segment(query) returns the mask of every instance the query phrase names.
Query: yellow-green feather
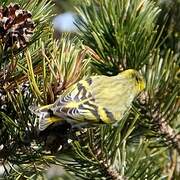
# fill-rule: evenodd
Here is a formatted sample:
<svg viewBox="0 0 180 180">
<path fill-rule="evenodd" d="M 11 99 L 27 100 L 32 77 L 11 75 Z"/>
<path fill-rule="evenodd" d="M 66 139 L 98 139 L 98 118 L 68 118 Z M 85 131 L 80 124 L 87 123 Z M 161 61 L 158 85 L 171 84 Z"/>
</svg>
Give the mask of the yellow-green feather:
<svg viewBox="0 0 180 180">
<path fill-rule="evenodd" d="M 47 117 L 42 124 L 46 124 L 54 123 L 62 119 L 70 123 L 81 124 L 82 122 L 86 122 L 94 124 L 105 123 L 109 124 L 122 119 L 124 114 L 130 107 L 133 100 L 138 94 L 138 93 L 144 89 L 145 83 L 141 75 L 137 71 L 130 69 L 118 74 L 117 76 L 108 77 L 103 75 L 99 76 L 93 76 L 84 80 L 78 82 L 66 90 L 57 100 L 53 105 L 47 105 L 39 110 L 43 112 L 47 107 L 53 112 L 53 116 Z"/>
</svg>

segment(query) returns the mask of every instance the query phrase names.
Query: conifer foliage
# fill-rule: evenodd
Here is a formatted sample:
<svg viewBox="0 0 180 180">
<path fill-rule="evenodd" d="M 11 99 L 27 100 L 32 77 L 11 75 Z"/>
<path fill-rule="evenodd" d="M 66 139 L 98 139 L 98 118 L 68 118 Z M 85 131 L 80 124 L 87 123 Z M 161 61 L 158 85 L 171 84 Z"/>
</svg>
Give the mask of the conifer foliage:
<svg viewBox="0 0 180 180">
<path fill-rule="evenodd" d="M 79 4 L 76 10 L 78 16 L 76 23 L 79 30 L 76 34 L 63 34 L 59 40 L 54 40 L 51 24 L 52 10 L 54 5 L 52 1 L 30 0 L 17 0 L 12 2 L 8 0 L 2 0 L 0 6 L 0 165 L 4 170 L 0 178 L 15 179 L 35 179 L 40 178 L 47 179 L 45 170 L 54 163 L 66 171 L 64 179 L 117 179 L 121 180 L 130 179 L 134 180 L 141 179 L 180 179 L 180 90 L 180 58 L 178 48 L 180 44 L 178 24 L 171 8 L 177 5 L 176 10 L 180 5 L 178 1 L 174 1 L 172 6 L 167 6 L 167 2 L 157 2 L 149 0 L 85 0 Z M 146 89 L 134 100 L 131 110 L 115 125 L 100 125 L 95 127 L 83 128 L 72 132 L 67 124 L 61 125 L 57 124 L 42 132 L 38 131 L 38 118 L 30 111 L 35 106 L 40 106 L 53 103 L 66 89 L 84 77 L 97 74 L 111 76 L 130 68 L 135 69 L 141 72 L 146 81 Z"/>
</svg>

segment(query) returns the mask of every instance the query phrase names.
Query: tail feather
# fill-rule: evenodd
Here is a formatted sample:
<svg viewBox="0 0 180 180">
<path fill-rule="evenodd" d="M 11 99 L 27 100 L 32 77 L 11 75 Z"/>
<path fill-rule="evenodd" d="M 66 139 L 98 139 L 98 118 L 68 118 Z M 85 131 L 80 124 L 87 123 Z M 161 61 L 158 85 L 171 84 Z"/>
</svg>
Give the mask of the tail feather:
<svg viewBox="0 0 180 180">
<path fill-rule="evenodd" d="M 41 112 L 41 114 L 39 120 L 39 130 L 42 131 L 44 130 L 49 126 L 54 123 L 62 121 L 62 119 L 56 116 L 51 115 L 51 113 L 47 111 L 45 112 Z"/>
<path fill-rule="evenodd" d="M 44 130 L 51 124 L 49 120 L 50 116 L 48 112 L 41 112 L 39 119 L 39 130 L 42 131 Z"/>
<path fill-rule="evenodd" d="M 54 116 L 52 110 L 50 109 L 51 107 L 51 105 L 46 105 L 48 106 L 37 107 L 39 106 L 30 106 L 29 108 L 31 112 L 39 117 L 39 129 L 40 131 L 44 131 L 47 127 L 54 123 L 63 121 L 60 117 Z"/>
</svg>

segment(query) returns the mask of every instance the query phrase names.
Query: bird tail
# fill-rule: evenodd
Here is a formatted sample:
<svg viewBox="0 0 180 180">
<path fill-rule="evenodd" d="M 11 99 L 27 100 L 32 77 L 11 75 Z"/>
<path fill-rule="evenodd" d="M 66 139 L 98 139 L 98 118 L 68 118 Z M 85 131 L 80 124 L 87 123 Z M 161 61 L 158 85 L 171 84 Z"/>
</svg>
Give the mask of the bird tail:
<svg viewBox="0 0 180 180">
<path fill-rule="evenodd" d="M 54 123 L 63 121 L 62 119 L 58 117 L 53 115 L 53 111 L 51 109 L 52 105 L 50 104 L 51 105 L 41 106 L 43 107 L 34 106 L 30 106 L 29 108 L 32 113 L 39 117 L 39 129 L 40 131 L 44 131 L 47 127 Z"/>
</svg>

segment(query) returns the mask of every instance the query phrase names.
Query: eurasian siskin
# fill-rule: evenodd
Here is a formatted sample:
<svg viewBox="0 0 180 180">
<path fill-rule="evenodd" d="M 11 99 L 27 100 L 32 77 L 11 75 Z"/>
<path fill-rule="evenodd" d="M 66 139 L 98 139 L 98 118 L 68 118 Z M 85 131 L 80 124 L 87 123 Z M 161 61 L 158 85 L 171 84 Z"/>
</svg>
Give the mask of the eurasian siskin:
<svg viewBox="0 0 180 180">
<path fill-rule="evenodd" d="M 70 123 L 74 127 L 79 127 L 97 124 L 105 123 L 107 124 L 114 123 L 122 119 L 125 113 L 130 107 L 133 100 L 145 87 L 145 81 L 138 71 L 131 69 L 129 69 L 122 72 L 115 76 L 108 77 L 103 75 L 96 76 L 92 76 L 86 79 L 81 80 L 73 85 L 69 88 L 52 104 L 37 108 L 32 111 L 39 116 L 39 127 L 40 131 L 44 130 L 50 125 L 55 123 L 66 122 Z"/>
</svg>

